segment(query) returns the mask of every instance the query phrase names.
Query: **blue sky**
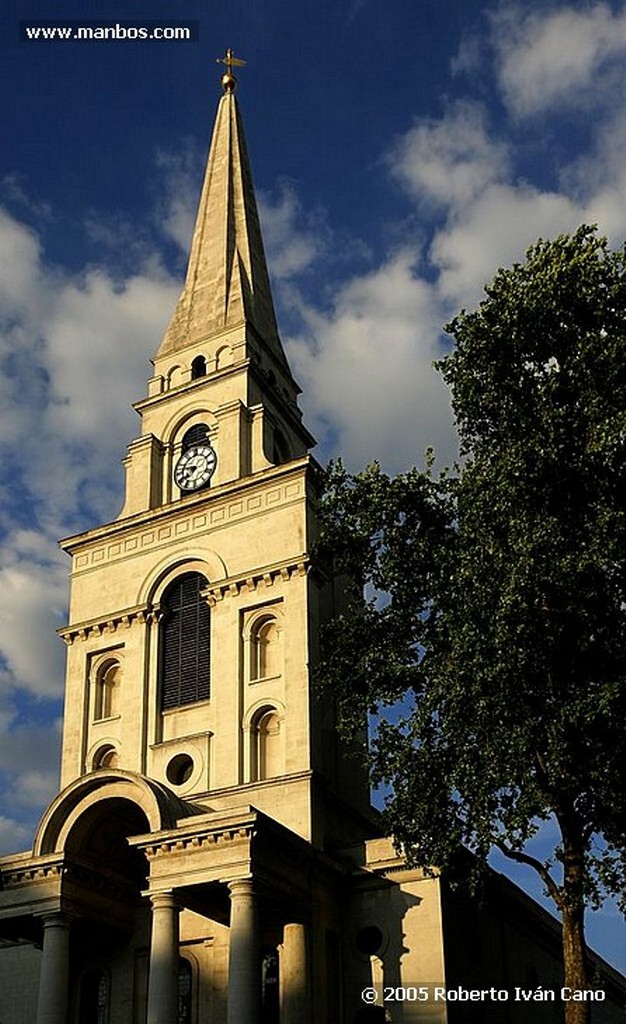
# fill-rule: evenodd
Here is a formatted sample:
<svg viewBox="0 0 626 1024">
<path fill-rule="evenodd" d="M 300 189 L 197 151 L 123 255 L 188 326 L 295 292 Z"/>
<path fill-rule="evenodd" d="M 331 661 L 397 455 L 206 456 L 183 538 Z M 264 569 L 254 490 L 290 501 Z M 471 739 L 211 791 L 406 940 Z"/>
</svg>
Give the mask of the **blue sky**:
<svg viewBox="0 0 626 1024">
<path fill-rule="evenodd" d="M 28 847 L 34 821 L 56 789 L 64 652 L 53 631 L 66 620 L 67 567 L 55 540 L 117 515 L 121 501 L 121 457 L 137 426 L 129 403 L 143 396 L 149 365 L 178 294 L 219 87 L 218 57 L 229 45 L 249 63 L 240 73 L 239 95 L 252 159 L 283 339 L 301 387 L 307 422 L 320 440 L 318 458 L 341 453 L 354 469 L 376 456 L 392 472 L 419 461 L 430 443 L 449 461 L 455 450 L 447 395 L 431 364 L 445 343 L 439 328 L 458 308 L 474 305 L 497 267 L 520 258 L 531 241 L 595 221 L 617 246 L 626 236 L 626 8 L 623 3 L 488 3 L 429 0 L 231 0 L 227 3 L 106 0 L 5 0 L 0 18 L 1 115 L 0 186 L 0 443 L 3 470 L 0 488 L 0 850 Z M 199 24 L 199 42 L 27 42 L 19 40 L 18 22 L 144 22 L 159 18 Z M 616 912 L 610 907 L 591 921 L 591 941 L 613 962 L 626 967 L 626 938 Z"/>
</svg>

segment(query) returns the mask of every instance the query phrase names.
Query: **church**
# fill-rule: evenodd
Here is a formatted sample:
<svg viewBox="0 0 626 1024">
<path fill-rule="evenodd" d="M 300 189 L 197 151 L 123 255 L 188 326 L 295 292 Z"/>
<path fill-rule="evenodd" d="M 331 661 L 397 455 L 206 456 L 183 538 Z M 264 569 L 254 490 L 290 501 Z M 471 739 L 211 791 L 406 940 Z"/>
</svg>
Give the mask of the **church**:
<svg viewBox="0 0 626 1024">
<path fill-rule="evenodd" d="M 0 858 L 0 1024 L 342 1024 L 553 1023 L 563 1018 L 560 1004 L 515 1002 L 515 987 L 561 990 L 559 924 L 503 877 L 493 874 L 481 905 L 447 886 L 444 879 L 409 867 L 380 828 L 370 802 L 367 775 L 336 738 L 333 708 L 311 691 L 310 672 L 316 661 L 319 627 L 340 605 L 332 581 L 313 557 L 320 474 L 298 403 L 298 392 L 278 332 L 233 71 L 236 61 L 229 50 L 182 295 L 154 358 L 146 395 L 136 403 L 140 435 L 127 448 L 125 502 L 117 519 L 61 542 L 71 561 L 70 623 L 59 631 L 68 651 L 60 791 L 38 824 L 32 850 Z M 595 957 L 603 1001 L 594 1006 L 594 1023 L 621 1021 L 626 989 L 618 973 Z M 478 1002 L 463 1000 L 465 990 L 492 991 Z"/>
</svg>

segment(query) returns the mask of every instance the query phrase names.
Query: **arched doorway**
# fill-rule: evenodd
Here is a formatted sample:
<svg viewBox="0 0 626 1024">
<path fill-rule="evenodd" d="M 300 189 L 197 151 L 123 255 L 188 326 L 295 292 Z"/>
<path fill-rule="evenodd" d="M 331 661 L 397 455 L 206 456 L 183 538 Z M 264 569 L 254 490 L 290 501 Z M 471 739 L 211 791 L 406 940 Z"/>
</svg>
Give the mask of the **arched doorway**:
<svg viewBox="0 0 626 1024">
<path fill-rule="evenodd" d="M 127 798 L 106 795 L 106 790 L 79 814 L 67 833 L 64 845 L 68 884 L 77 913 L 71 925 L 69 976 L 70 980 L 70 1007 L 69 1024 L 109 1024 L 118 1018 L 128 992 L 134 987 L 135 961 L 135 935 L 138 928 L 145 928 L 150 910 L 140 895 L 147 885 L 148 865 L 145 856 L 128 844 L 128 837 L 149 831 L 149 821 L 140 806 Z"/>
</svg>

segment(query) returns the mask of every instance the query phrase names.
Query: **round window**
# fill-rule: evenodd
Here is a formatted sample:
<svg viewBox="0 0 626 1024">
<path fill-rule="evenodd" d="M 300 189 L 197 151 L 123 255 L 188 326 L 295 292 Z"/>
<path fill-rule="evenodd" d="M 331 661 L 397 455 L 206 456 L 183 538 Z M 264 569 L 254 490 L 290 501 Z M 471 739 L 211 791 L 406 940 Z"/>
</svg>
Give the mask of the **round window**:
<svg viewBox="0 0 626 1024">
<path fill-rule="evenodd" d="M 367 955 L 375 955 L 381 948 L 383 941 L 383 932 L 376 926 L 368 926 L 359 930 L 355 939 L 357 950 L 361 953 Z"/>
<path fill-rule="evenodd" d="M 193 771 L 194 765 L 193 759 L 187 754 L 181 753 L 172 758 L 167 766 L 166 775 L 169 782 L 173 785 L 180 786 L 187 782 L 191 776 Z"/>
</svg>

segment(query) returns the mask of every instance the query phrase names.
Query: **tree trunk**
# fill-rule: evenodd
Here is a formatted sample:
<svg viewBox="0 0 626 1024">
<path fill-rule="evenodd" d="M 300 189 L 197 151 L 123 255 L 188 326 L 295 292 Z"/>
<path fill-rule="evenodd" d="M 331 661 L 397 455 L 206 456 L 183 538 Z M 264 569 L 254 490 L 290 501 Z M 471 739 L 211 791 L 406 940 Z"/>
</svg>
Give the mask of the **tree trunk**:
<svg viewBox="0 0 626 1024">
<path fill-rule="evenodd" d="M 590 1006 L 588 1002 L 572 999 L 571 993 L 584 993 L 587 988 L 587 975 L 584 924 L 583 882 L 585 869 L 584 854 L 581 844 L 564 836 L 564 875 L 563 898 L 561 909 L 564 977 L 564 986 L 571 998 L 564 1002 L 566 1024 L 590 1024 Z"/>
<path fill-rule="evenodd" d="M 587 989 L 587 978 L 585 958 L 585 949 L 583 915 L 583 909 L 566 909 L 562 913 L 563 959 L 564 967 L 564 986 L 571 991 L 582 992 Z M 570 1000 L 564 1003 L 566 1024 L 588 1024 L 590 1017 L 590 1007 L 588 1002 Z"/>
</svg>

